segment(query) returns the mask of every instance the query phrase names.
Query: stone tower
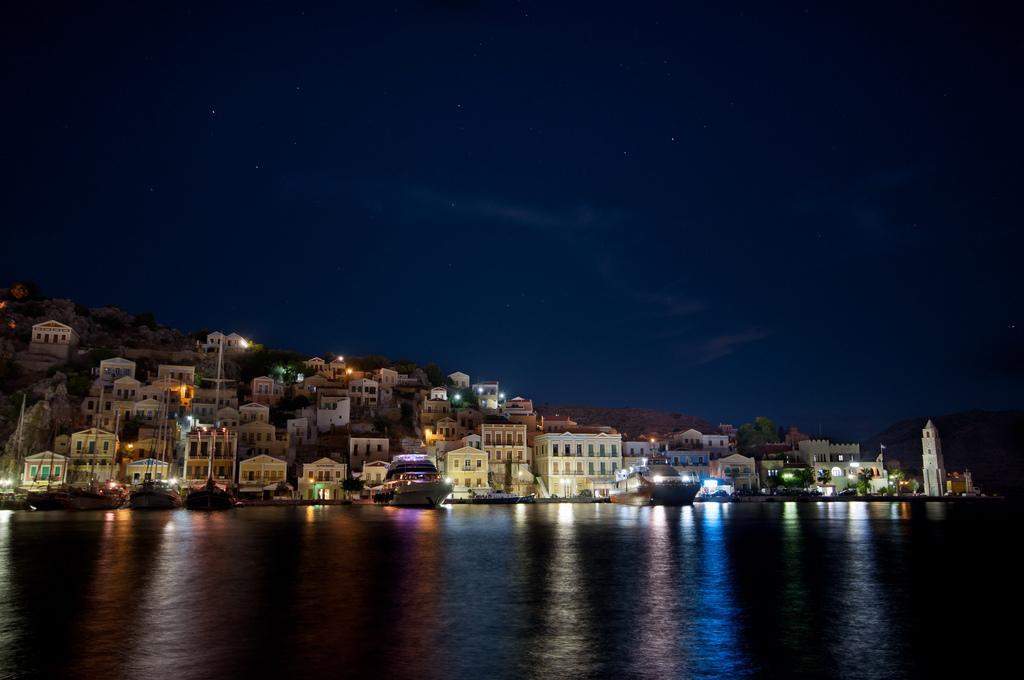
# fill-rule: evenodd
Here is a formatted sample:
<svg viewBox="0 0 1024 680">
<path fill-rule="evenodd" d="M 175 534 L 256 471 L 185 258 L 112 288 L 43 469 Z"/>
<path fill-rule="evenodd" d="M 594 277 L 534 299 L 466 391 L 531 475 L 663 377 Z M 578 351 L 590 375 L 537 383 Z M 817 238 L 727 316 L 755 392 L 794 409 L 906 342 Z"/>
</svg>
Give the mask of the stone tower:
<svg viewBox="0 0 1024 680">
<path fill-rule="evenodd" d="M 930 418 L 922 431 L 922 469 L 924 480 L 924 490 L 926 495 L 933 496 L 942 496 L 945 492 L 946 475 L 941 445 L 937 428 Z"/>
</svg>

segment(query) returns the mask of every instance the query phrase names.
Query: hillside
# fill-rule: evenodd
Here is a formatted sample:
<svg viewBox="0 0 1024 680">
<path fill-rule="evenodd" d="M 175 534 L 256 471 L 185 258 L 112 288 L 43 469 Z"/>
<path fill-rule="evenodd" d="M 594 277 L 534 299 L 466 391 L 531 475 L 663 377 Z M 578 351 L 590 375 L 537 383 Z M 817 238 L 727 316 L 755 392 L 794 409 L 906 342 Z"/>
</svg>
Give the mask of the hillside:
<svg viewBox="0 0 1024 680">
<path fill-rule="evenodd" d="M 971 469 L 977 484 L 983 491 L 1016 495 L 1024 495 L 1024 411 L 989 411 L 974 410 L 931 418 L 939 429 L 947 471 Z M 886 459 L 899 461 L 904 468 L 919 474 L 921 466 L 921 430 L 927 420 L 926 416 L 897 422 L 862 443 L 862 451 L 878 452 L 880 443 L 886 446 Z"/>
<path fill-rule="evenodd" d="M 546 416 L 556 414 L 569 417 L 583 425 L 610 425 L 626 436 L 637 437 L 652 432 L 664 433 L 672 431 L 694 428 L 704 433 L 717 432 L 717 428 L 701 417 L 658 410 L 629 407 L 605 407 L 578 405 L 554 405 L 544 403 L 539 408 L 539 412 Z"/>
</svg>

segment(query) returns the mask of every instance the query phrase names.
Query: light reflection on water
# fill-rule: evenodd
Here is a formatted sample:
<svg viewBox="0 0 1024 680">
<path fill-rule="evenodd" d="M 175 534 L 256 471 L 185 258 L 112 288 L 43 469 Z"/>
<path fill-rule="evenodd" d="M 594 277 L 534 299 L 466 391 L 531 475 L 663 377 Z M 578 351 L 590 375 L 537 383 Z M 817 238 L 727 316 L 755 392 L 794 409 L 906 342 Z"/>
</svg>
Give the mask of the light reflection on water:
<svg viewBox="0 0 1024 680">
<path fill-rule="evenodd" d="M 903 677 L 917 672 L 943 604 L 933 595 L 953 579 L 972 582 L 977 600 L 1008 559 L 983 565 L 965 558 L 964 546 L 1007 532 L 1003 509 L 849 503 L 707 504 L 683 508 L 638 508 L 597 504 L 496 507 L 462 506 L 435 511 L 371 507 L 249 508 L 228 513 L 151 512 L 35 513 L 0 511 L 0 677 L 224 677 L 311 674 L 430 678 L 488 675 L 494 677 L 733 677 L 776 675 L 818 678 L 854 668 L 858 677 Z"/>
</svg>

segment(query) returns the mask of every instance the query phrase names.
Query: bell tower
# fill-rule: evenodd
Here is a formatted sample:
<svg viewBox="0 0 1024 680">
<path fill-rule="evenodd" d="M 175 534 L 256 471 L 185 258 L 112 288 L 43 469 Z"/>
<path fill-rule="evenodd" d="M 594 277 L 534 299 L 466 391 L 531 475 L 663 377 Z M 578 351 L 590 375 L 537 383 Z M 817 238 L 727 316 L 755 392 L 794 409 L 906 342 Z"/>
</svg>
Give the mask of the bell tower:
<svg viewBox="0 0 1024 680">
<path fill-rule="evenodd" d="M 924 480 L 924 491 L 927 496 L 941 496 L 945 494 L 945 482 L 946 475 L 940 439 L 937 428 L 930 418 L 922 431 L 922 469 Z"/>
</svg>

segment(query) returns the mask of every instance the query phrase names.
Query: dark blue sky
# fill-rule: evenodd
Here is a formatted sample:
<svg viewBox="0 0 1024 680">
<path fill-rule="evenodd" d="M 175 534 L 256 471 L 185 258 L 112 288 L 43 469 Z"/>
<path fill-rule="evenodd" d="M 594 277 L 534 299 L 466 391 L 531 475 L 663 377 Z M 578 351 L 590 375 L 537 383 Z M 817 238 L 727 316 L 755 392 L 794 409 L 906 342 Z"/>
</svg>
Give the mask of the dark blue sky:
<svg viewBox="0 0 1024 680">
<path fill-rule="evenodd" d="M 452 2 L 382 7 L 252 6 L 244 12 L 202 3 L 157 10 L 140 3 L 96 9 L 48 4 L 2 9 L 3 163 L 4 278 L 36 280 L 49 295 L 146 312 L 175 327 L 238 330 L 268 344 L 308 351 L 407 357 L 503 381 L 509 391 L 543 401 L 658 407 L 739 423 L 759 414 L 850 439 L 869 434 L 896 419 L 964 409 L 1022 407 L 1021 120 L 1019 16 L 964 6 L 829 9 L 726 3 L 702 9 L 667 3 L 551 8 L 549 3 Z"/>
</svg>

